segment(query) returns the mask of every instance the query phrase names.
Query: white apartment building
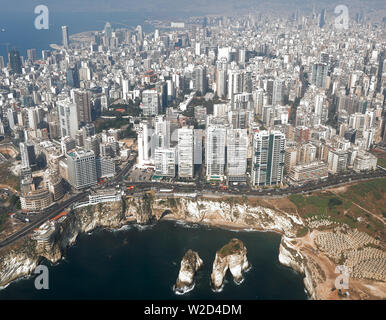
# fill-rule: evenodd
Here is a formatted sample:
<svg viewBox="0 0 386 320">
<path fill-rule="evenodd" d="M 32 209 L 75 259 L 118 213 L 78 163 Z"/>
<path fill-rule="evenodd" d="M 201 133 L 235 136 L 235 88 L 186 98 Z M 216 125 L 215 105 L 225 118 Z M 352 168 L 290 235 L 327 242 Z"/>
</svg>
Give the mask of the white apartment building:
<svg viewBox="0 0 386 320">
<path fill-rule="evenodd" d="M 194 173 L 194 165 L 193 161 L 194 151 L 194 129 L 185 127 L 178 130 L 178 171 L 178 176 L 181 177 L 192 178 Z"/>
<path fill-rule="evenodd" d="M 246 181 L 247 160 L 248 138 L 247 129 L 227 129 L 227 173 L 228 181 Z"/>
<path fill-rule="evenodd" d="M 285 150 L 285 144 L 286 140 L 284 134 L 278 131 L 261 131 L 254 134 L 253 144 L 252 167 L 252 183 L 254 186 L 277 185 L 281 183 L 283 178 Z"/>
<path fill-rule="evenodd" d="M 207 127 L 206 134 L 206 150 L 205 154 L 206 166 L 206 173 L 207 179 L 214 180 L 221 180 L 224 178 L 225 162 L 225 152 L 226 132 L 226 128 L 220 126 L 212 125 Z"/>
<path fill-rule="evenodd" d="M 176 155 L 176 149 L 174 148 L 155 148 L 155 153 L 154 157 L 155 165 L 155 175 L 158 176 L 171 177 L 175 177 Z"/>
<path fill-rule="evenodd" d="M 159 111 L 159 105 L 158 94 L 156 90 L 144 90 L 142 93 L 142 102 L 141 106 L 143 111 L 144 116 L 148 116 L 157 115 Z"/>
</svg>

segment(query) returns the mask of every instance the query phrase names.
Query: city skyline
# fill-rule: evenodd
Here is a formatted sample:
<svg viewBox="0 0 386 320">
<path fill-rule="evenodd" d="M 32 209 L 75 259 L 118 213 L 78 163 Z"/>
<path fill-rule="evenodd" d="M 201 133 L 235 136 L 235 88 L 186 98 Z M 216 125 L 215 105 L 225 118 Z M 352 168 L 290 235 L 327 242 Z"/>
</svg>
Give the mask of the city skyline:
<svg viewBox="0 0 386 320">
<path fill-rule="evenodd" d="M 132 13 L 141 8 L 151 11 L 160 7 L 159 15 L 169 12 L 166 19 L 138 16 L 137 24 L 101 19 L 96 30 L 82 30 L 72 20 L 55 22 L 55 39 L 48 48 L 30 45 L 23 51 L 7 44 L 8 60 L 0 59 L 0 171 L 2 175 L 0 210 L 0 262 L 0 287 L 31 273 L 43 257 L 54 263 L 65 255 L 65 248 L 72 245 L 79 234 L 99 228 L 114 230 L 129 226 L 124 232 L 143 230 L 154 236 L 150 227 L 172 222 L 188 224 L 189 233 L 203 224 L 210 243 L 206 248 L 191 245 L 199 236 L 189 236 L 189 247 L 174 225 L 168 225 L 156 245 L 164 245 L 162 238 L 166 233 L 180 249 L 171 250 L 169 261 L 161 261 L 167 275 L 174 274 L 181 260 L 180 271 L 173 286 L 168 276 L 148 281 L 154 290 L 147 290 L 150 297 L 155 292 L 215 299 L 232 295 L 256 299 L 255 287 L 264 282 L 269 290 L 262 297 L 291 297 L 291 284 L 279 276 L 274 282 L 268 274 L 258 275 L 256 267 L 272 258 L 279 274 L 286 274 L 281 265 L 297 270 L 302 289 L 310 299 L 384 299 L 386 223 L 383 205 L 386 195 L 386 20 L 378 20 L 382 11 L 372 12 L 327 1 L 298 11 L 295 0 L 290 11 L 284 6 L 275 13 L 270 13 L 284 2 L 278 1 L 260 12 L 257 6 L 268 5 L 265 1 L 226 2 L 218 9 L 218 3 L 166 1 L 163 7 L 151 0 L 134 5 Z M 145 254 L 127 257 L 149 273 L 133 272 L 145 282 L 158 272 L 147 265 L 158 266 L 163 257 L 145 250 Z M 279 235 L 275 253 L 257 256 L 258 248 L 273 245 L 253 242 L 247 235 L 249 231 L 270 231 Z M 212 252 L 212 245 L 218 246 L 216 228 L 238 230 L 238 235 Z M 96 2 L 94 10 L 112 10 L 121 4 L 120 14 L 124 15 L 127 2 Z M 179 15 L 180 5 L 194 6 L 205 14 Z M 338 270 L 344 278 L 349 271 L 350 287 L 337 283 Z M 134 243 L 147 249 L 152 243 L 137 243 L 134 236 L 121 245 L 129 247 Z M 122 292 L 121 285 L 130 288 L 130 280 L 116 283 L 117 292 Z M 49 10 L 64 10 L 60 3 L 53 0 Z M 227 269 L 231 272 L 235 285 L 225 280 Z M 97 290 L 85 290 L 85 298 L 99 294 Z M 86 2 L 75 8 L 67 8 L 68 12 L 82 11 Z M 19 268 L 10 266 L 20 251 Z M 337 19 L 334 8 L 340 8 L 341 20 Z M 207 268 L 209 255 L 214 263 Z M 94 281 L 84 275 L 83 281 Z M 373 9 L 380 4 L 373 1 Z"/>
</svg>

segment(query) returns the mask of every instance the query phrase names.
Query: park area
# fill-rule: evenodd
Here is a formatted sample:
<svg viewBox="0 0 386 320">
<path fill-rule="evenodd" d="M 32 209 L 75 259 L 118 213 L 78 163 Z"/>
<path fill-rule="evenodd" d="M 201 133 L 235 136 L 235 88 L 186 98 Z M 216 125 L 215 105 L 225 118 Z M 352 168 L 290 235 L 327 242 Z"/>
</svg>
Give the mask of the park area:
<svg viewBox="0 0 386 320">
<path fill-rule="evenodd" d="M 381 178 L 357 183 L 343 187 L 335 188 L 306 195 L 302 194 L 296 194 L 289 196 L 290 201 L 294 203 L 300 216 L 304 219 L 313 220 L 329 220 L 332 222 L 343 223 L 353 228 L 357 228 L 381 239 L 385 239 L 384 225 L 386 217 L 386 207 L 385 209 L 386 198 L 385 194 L 386 190 L 386 178 Z"/>
</svg>

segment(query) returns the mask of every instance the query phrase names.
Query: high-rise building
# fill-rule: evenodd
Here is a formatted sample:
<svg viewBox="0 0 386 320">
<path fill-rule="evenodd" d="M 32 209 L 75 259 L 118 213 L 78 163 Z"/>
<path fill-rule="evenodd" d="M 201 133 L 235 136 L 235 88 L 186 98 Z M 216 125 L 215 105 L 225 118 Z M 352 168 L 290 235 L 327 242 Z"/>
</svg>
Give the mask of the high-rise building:
<svg viewBox="0 0 386 320">
<path fill-rule="evenodd" d="M 92 122 L 91 111 L 91 95 L 89 91 L 78 89 L 76 89 L 72 91 L 73 95 L 73 100 L 77 107 L 78 113 L 78 118 L 79 122 L 88 123 Z"/>
<path fill-rule="evenodd" d="M 106 22 L 104 29 L 104 33 L 106 38 L 109 39 L 112 37 L 112 28 L 110 23 L 108 22 Z"/>
<path fill-rule="evenodd" d="M 31 62 L 34 62 L 36 59 L 36 49 L 34 48 L 30 49 L 28 49 L 27 52 L 27 60 Z"/>
<path fill-rule="evenodd" d="M 340 150 L 331 149 L 328 153 L 328 160 L 327 158 L 328 166 L 328 171 L 334 174 L 339 173 L 345 170 L 346 170 L 347 166 L 348 158 L 348 154 L 346 151 Z"/>
<path fill-rule="evenodd" d="M 229 71 L 228 72 L 228 99 L 232 101 L 233 102 L 234 95 L 242 92 L 242 87 L 243 87 L 242 83 L 242 79 L 241 72 L 238 70 L 231 70 Z"/>
<path fill-rule="evenodd" d="M 252 171 L 251 173 L 252 177 L 252 183 L 254 186 L 277 185 L 281 183 L 283 178 L 285 150 L 285 135 L 278 131 L 274 131 L 270 132 L 266 131 L 255 132 L 253 139 Z"/>
<path fill-rule="evenodd" d="M 22 164 L 23 169 L 24 168 L 30 168 L 36 165 L 36 160 L 35 149 L 33 144 L 29 142 L 21 142 L 19 146 L 20 148 L 20 152 Z"/>
<path fill-rule="evenodd" d="M 245 92 L 243 93 L 239 93 L 234 95 L 232 106 L 232 110 L 253 110 L 253 98 L 252 93 L 249 93 Z"/>
<path fill-rule="evenodd" d="M 325 95 L 321 94 L 317 94 L 315 97 L 315 103 L 314 114 L 318 117 L 320 118 L 322 115 L 323 107 L 325 99 Z"/>
<path fill-rule="evenodd" d="M 144 116 L 148 116 L 157 115 L 159 111 L 159 107 L 158 94 L 156 90 L 144 90 L 142 93 L 142 105 L 141 105 L 143 112 Z"/>
<path fill-rule="evenodd" d="M 328 65 L 324 63 L 314 63 L 312 66 L 311 79 L 311 83 L 319 88 L 325 88 L 326 86 L 327 77 Z"/>
<path fill-rule="evenodd" d="M 148 123 L 144 122 L 143 121 L 140 125 L 141 130 L 139 131 L 138 136 L 137 142 L 138 144 L 138 166 L 142 167 L 143 166 L 149 163 L 149 132 Z"/>
<path fill-rule="evenodd" d="M 253 97 L 255 114 L 261 116 L 263 111 L 264 91 L 264 89 L 260 88 L 253 92 Z"/>
<path fill-rule="evenodd" d="M 244 129 L 248 128 L 248 124 L 251 117 L 250 111 L 242 109 L 238 110 L 228 112 L 228 122 L 231 123 L 233 128 L 236 129 Z M 253 116 L 252 114 L 252 118 L 253 120 Z"/>
<path fill-rule="evenodd" d="M 60 128 L 61 137 L 70 136 L 74 139 L 79 128 L 78 113 L 76 104 L 71 102 L 69 98 L 57 102 L 58 109 L 58 113 Z"/>
<path fill-rule="evenodd" d="M 158 176 L 171 177 L 175 177 L 176 154 L 176 152 L 175 148 L 155 148 L 154 162 L 155 164 L 155 175 Z"/>
<path fill-rule="evenodd" d="M 27 109 L 28 119 L 28 124 L 29 128 L 34 129 L 32 130 L 37 130 L 39 124 L 43 119 L 43 112 L 42 108 L 36 107 L 31 107 Z"/>
<path fill-rule="evenodd" d="M 122 89 L 123 99 L 126 101 L 128 101 L 128 95 L 130 86 L 129 85 L 129 80 L 127 79 L 122 79 Z"/>
<path fill-rule="evenodd" d="M 286 174 L 289 174 L 294 166 L 296 166 L 297 162 L 297 152 L 298 154 L 297 147 L 295 146 L 291 146 L 285 149 L 285 170 Z"/>
<path fill-rule="evenodd" d="M 228 181 L 246 181 L 247 160 L 248 138 L 247 129 L 227 129 L 227 173 Z"/>
<path fill-rule="evenodd" d="M 70 152 L 66 154 L 66 161 L 68 169 L 69 183 L 76 189 L 80 189 L 92 186 L 97 183 L 97 179 L 96 162 L 95 155 L 93 151 L 88 151 L 81 149 L 70 151 Z"/>
<path fill-rule="evenodd" d="M 192 178 L 194 173 L 194 162 L 193 164 L 194 156 L 194 130 L 191 128 L 184 127 L 178 130 L 178 176 L 186 178 Z"/>
<path fill-rule="evenodd" d="M 96 160 L 96 167 L 97 177 L 99 178 L 103 178 L 105 177 L 110 178 L 114 176 L 116 171 L 115 166 L 115 162 L 113 158 L 109 157 L 97 157 Z"/>
<path fill-rule="evenodd" d="M 155 142 L 156 147 L 162 147 L 169 148 L 170 146 L 170 121 L 164 116 L 159 115 L 161 116 L 156 116 L 154 120 L 154 132 L 155 134 L 153 138 L 157 140 Z"/>
<path fill-rule="evenodd" d="M 240 50 L 239 48 L 238 55 L 238 63 L 242 65 L 245 64 L 246 60 L 246 50 L 242 48 Z"/>
<path fill-rule="evenodd" d="M 322 28 L 323 28 L 324 24 L 325 26 L 326 18 L 326 9 L 322 9 L 320 16 L 319 23 L 319 27 Z"/>
<path fill-rule="evenodd" d="M 280 105 L 283 103 L 284 91 L 284 81 L 280 79 L 275 79 L 273 85 L 272 104 L 274 106 Z"/>
<path fill-rule="evenodd" d="M 98 137 L 95 135 L 93 136 L 91 136 L 84 139 L 84 149 L 93 151 L 96 157 L 98 157 L 100 153 L 100 145 Z"/>
<path fill-rule="evenodd" d="M 225 152 L 226 132 L 226 128 L 221 126 L 209 125 L 206 131 L 206 150 L 205 154 L 206 166 L 206 175 L 209 180 L 222 180 L 224 175 L 225 167 Z"/>
<path fill-rule="evenodd" d="M 67 49 L 68 47 L 69 49 L 69 42 L 70 44 L 69 39 L 68 30 L 68 26 L 63 26 L 61 27 L 62 31 L 62 41 L 63 47 Z"/>
<path fill-rule="evenodd" d="M 194 117 L 197 122 L 198 125 L 205 125 L 206 121 L 207 114 L 207 110 L 206 107 L 202 106 L 195 106 L 194 109 Z"/>
<path fill-rule="evenodd" d="M 193 73 L 193 89 L 201 93 L 201 95 L 205 95 L 207 91 L 207 83 L 206 70 L 204 66 L 198 66 L 194 68 Z"/>
<path fill-rule="evenodd" d="M 173 100 L 175 96 L 175 90 L 173 81 L 170 79 L 166 81 L 167 87 L 167 104 L 171 103 Z"/>
<path fill-rule="evenodd" d="M 198 129 L 194 130 L 194 164 L 197 165 L 201 165 L 203 162 L 203 138 L 205 134 L 205 130 L 201 129 Z"/>
<path fill-rule="evenodd" d="M 76 140 L 68 136 L 61 138 L 61 148 L 62 152 L 64 155 L 68 153 L 70 151 L 76 148 Z"/>
<path fill-rule="evenodd" d="M 8 60 L 10 67 L 13 73 L 20 74 L 22 73 L 22 64 L 19 52 L 14 47 L 8 54 Z"/>
<path fill-rule="evenodd" d="M 92 123 L 87 123 L 86 125 L 82 127 L 83 137 L 83 139 L 87 139 L 85 138 L 93 136 L 95 135 L 95 125 Z"/>
<path fill-rule="evenodd" d="M 201 43 L 199 42 L 198 41 L 195 45 L 195 54 L 196 56 L 200 56 L 201 52 Z"/>
<path fill-rule="evenodd" d="M 8 107 L 7 113 L 7 117 L 9 126 L 13 131 L 16 127 L 18 122 L 17 118 L 17 114 L 13 109 L 9 108 Z"/>
<path fill-rule="evenodd" d="M 68 69 L 66 75 L 66 85 L 72 88 L 78 88 L 80 87 L 79 74 L 77 67 L 78 66 L 75 66 Z"/>
<path fill-rule="evenodd" d="M 227 73 L 227 62 L 225 58 L 217 62 L 216 79 L 216 92 L 218 97 L 225 97 L 227 92 L 226 93 Z"/>
</svg>

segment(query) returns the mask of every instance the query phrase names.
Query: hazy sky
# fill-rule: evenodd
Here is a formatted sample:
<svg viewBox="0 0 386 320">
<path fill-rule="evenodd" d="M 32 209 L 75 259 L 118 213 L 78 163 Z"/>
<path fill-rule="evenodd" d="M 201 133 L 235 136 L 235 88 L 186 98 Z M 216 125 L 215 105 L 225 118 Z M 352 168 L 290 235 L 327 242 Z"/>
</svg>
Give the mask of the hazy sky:
<svg viewBox="0 0 386 320">
<path fill-rule="evenodd" d="M 354 11 L 360 8 L 365 12 L 372 11 L 374 12 L 386 10 L 386 0 L 12 0 L 0 0 L 0 15 L 10 13 L 15 14 L 25 12 L 33 12 L 36 5 L 42 4 L 47 5 L 50 11 L 57 12 L 102 12 L 123 11 L 148 13 L 149 16 L 158 15 L 178 16 L 179 12 L 190 16 L 206 14 L 219 14 L 248 13 L 252 9 L 288 14 L 292 12 L 297 8 L 310 12 L 314 5 L 318 11 L 324 7 L 331 9 L 340 4 L 345 4 Z"/>
<path fill-rule="evenodd" d="M 207 11 L 221 13 L 222 10 L 239 10 L 259 7 L 263 8 L 276 7 L 289 7 L 293 8 L 300 7 L 312 8 L 314 3 L 317 8 L 323 6 L 330 7 L 345 3 L 357 6 L 360 4 L 365 8 L 385 8 L 385 0 L 310 0 L 234 0 L 45 0 L 16 0 L 12 1 L 8 0 L 0 0 L 1 12 L 31 11 L 36 6 L 40 4 L 44 4 L 48 6 L 50 10 L 55 10 L 63 12 L 88 11 L 117 11 L 121 10 L 130 11 L 136 11 L 140 10 L 151 11 L 187 11 L 191 10 L 198 11 Z"/>
</svg>

